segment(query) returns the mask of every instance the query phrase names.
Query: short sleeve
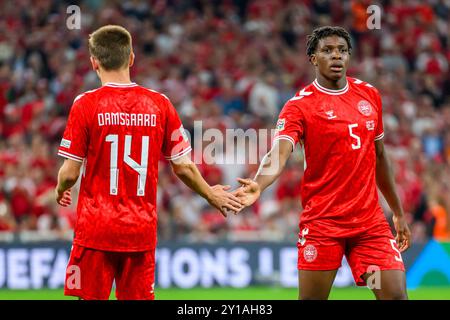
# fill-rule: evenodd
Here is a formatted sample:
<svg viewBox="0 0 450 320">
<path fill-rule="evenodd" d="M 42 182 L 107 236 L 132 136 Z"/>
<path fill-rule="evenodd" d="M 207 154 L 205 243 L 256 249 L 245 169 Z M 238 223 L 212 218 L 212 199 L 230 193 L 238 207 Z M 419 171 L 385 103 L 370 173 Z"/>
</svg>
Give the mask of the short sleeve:
<svg viewBox="0 0 450 320">
<path fill-rule="evenodd" d="M 292 103 L 288 101 L 285 105 L 281 111 L 276 125 L 274 138 L 272 145 L 278 140 L 287 140 L 292 143 L 293 149 L 294 149 L 296 144 L 303 138 L 303 115 L 299 109 L 299 107 Z"/>
<path fill-rule="evenodd" d="M 167 100 L 167 111 L 163 145 L 162 150 L 164 157 L 169 160 L 174 160 L 183 156 L 187 154 L 192 150 L 187 133 L 186 133 L 181 121 L 174 107 L 171 102 Z"/>
<path fill-rule="evenodd" d="M 382 107 L 382 102 L 380 94 L 377 92 L 376 96 L 377 106 L 377 117 L 378 117 L 376 130 L 376 134 L 374 140 L 376 141 L 382 139 L 384 136 L 383 120 Z"/>
<path fill-rule="evenodd" d="M 87 154 L 88 138 L 88 126 L 87 126 L 85 113 L 89 106 L 86 106 L 86 100 L 79 97 L 77 97 L 74 102 L 71 108 L 65 130 L 58 151 L 58 155 L 82 163 Z"/>
</svg>

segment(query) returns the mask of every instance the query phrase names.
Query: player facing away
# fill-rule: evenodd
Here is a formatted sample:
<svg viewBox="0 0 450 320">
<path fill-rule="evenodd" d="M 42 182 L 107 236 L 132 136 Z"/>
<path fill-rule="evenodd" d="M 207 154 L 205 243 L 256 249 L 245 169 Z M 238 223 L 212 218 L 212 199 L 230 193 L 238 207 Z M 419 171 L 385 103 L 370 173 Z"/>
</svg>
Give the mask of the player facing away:
<svg viewBox="0 0 450 320">
<path fill-rule="evenodd" d="M 80 94 L 73 103 L 58 154 L 66 158 L 59 171 L 56 192 L 57 202 L 65 207 L 71 203 L 70 188 L 77 182 L 83 162 L 82 177 L 77 209 L 77 218 L 72 249 L 66 275 L 65 295 L 77 296 L 83 299 L 108 299 L 114 279 L 116 284 L 116 298 L 121 299 L 154 299 L 154 281 L 155 249 L 157 242 L 157 223 L 156 200 L 158 173 L 158 163 L 161 153 L 169 160 L 175 174 L 187 185 L 225 215 L 225 210 L 240 210 L 239 199 L 225 191 L 231 187 L 218 185 L 211 188 L 204 180 L 189 156 L 191 146 L 175 109 L 167 97 L 160 93 L 140 86 L 130 81 L 129 69 L 134 61 L 131 36 L 127 30 L 119 26 L 104 26 L 90 35 L 89 44 L 92 68 L 97 72 L 102 84 L 100 88 Z"/>
<path fill-rule="evenodd" d="M 312 83 L 301 90 L 285 104 L 279 116 L 271 151 L 264 157 L 255 179 L 238 179 L 243 186 L 234 192 L 246 207 L 255 202 L 261 193 L 277 179 L 297 142 L 303 147 L 305 163 L 301 192 L 303 211 L 300 218 L 298 247 L 299 299 L 327 299 L 344 254 L 350 266 L 357 285 L 366 285 L 368 280 L 374 280 L 370 285 L 377 299 L 407 299 L 405 273 L 401 253 L 410 246 L 410 233 L 399 198 L 395 189 L 394 179 L 383 144 L 382 104 L 379 92 L 372 85 L 357 79 L 345 76 L 352 48 L 349 34 L 342 27 L 319 27 L 308 37 L 307 51 L 311 64 L 315 67 L 316 78 Z M 397 234 L 395 239 L 378 201 L 377 185 L 394 213 L 393 220 Z M 376 275 L 381 282 L 377 286 Z"/>
</svg>

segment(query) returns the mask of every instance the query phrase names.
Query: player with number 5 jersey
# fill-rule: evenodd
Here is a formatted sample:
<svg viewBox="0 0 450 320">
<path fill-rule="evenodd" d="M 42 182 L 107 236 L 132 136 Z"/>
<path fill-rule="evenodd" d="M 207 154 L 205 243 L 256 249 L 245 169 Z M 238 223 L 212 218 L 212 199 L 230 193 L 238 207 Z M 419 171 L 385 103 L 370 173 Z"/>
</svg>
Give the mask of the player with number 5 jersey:
<svg viewBox="0 0 450 320">
<path fill-rule="evenodd" d="M 302 203 L 303 209 L 301 221 L 304 225 L 320 219 L 320 228 L 316 231 L 326 234 L 339 232 L 343 236 L 350 236 L 360 233 L 370 223 L 386 220 L 379 204 L 375 178 L 375 142 L 384 137 L 381 100 L 378 91 L 371 85 L 358 79 L 347 77 L 344 88 L 337 90 L 326 89 L 315 80 L 300 91 L 286 103 L 280 114 L 274 141 L 285 139 L 295 145 L 299 142 L 304 149 L 304 174 L 302 186 Z"/>
<path fill-rule="evenodd" d="M 395 189 L 394 180 L 383 142 L 384 133 L 382 115 L 382 100 L 378 91 L 371 84 L 346 75 L 352 47 L 350 36 L 346 30 L 340 27 L 325 26 L 315 29 L 308 38 L 307 51 L 310 62 L 315 67 L 316 78 L 312 83 L 303 88 L 285 104 L 280 113 L 271 151 L 264 157 L 254 179 L 238 179 L 244 186 L 235 192 L 245 206 L 251 205 L 259 196 L 279 175 L 296 145 L 300 143 L 304 156 L 304 174 L 301 184 L 301 199 L 303 210 L 300 215 L 298 247 L 299 299 L 327 299 L 332 285 L 345 255 L 357 285 L 369 285 L 368 280 L 375 276 L 381 277 L 380 287 L 371 287 L 377 299 L 407 299 L 405 274 L 401 253 L 410 246 L 410 233 L 400 201 Z M 394 237 L 379 202 L 377 186 L 386 199 L 393 213 L 397 238 Z"/>
<path fill-rule="evenodd" d="M 130 81 L 129 69 L 134 61 L 129 31 L 119 26 L 104 26 L 90 35 L 89 46 L 92 67 L 97 73 L 102 83 L 100 88 L 83 93 L 75 98 L 58 152 L 65 160 L 59 171 L 55 198 L 60 205 L 66 206 L 71 203 L 70 189 L 78 179 L 82 163 L 82 177 L 78 202 L 74 240 L 66 277 L 65 294 L 87 299 L 108 299 L 114 280 L 116 284 L 116 298 L 121 299 L 154 299 L 154 280 L 155 250 L 157 242 L 157 199 L 158 163 L 162 154 L 170 163 L 175 174 L 189 187 L 203 197 L 226 217 L 227 210 L 237 210 L 241 208 L 239 199 L 226 191 L 230 187 L 218 185 L 211 187 L 207 184 L 190 158 L 191 146 L 175 108 L 166 96 Z M 79 270 L 79 274 L 71 274 L 75 270 Z"/>
</svg>

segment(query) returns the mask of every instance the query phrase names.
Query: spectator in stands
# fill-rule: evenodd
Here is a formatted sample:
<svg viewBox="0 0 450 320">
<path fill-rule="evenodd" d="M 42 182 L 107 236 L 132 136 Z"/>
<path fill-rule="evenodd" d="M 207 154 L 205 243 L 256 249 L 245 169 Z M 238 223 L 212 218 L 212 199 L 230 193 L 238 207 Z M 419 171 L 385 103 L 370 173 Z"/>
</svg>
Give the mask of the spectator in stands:
<svg viewBox="0 0 450 320">
<path fill-rule="evenodd" d="M 325 0 L 315 1 L 254 0 L 246 1 L 129 1 L 115 2 L 82 0 L 78 2 L 82 10 L 82 28 L 76 31 L 65 28 L 67 2 L 22 0 L 17 2 L 5 1 L 0 2 L 0 100 L 0 231 L 40 230 L 46 232 L 65 232 L 73 226 L 73 208 L 56 208 L 46 202 L 46 196 L 54 184 L 59 160 L 54 156 L 73 100 L 79 93 L 100 86 L 88 63 L 86 45 L 83 40 L 96 27 L 110 23 L 125 25 L 133 34 L 135 54 L 141 57 L 132 72 L 139 84 L 165 93 L 171 98 L 191 134 L 194 120 L 203 120 L 203 129 L 216 128 L 224 132 L 228 128 L 272 129 L 268 126 L 278 114 L 282 103 L 313 79 L 307 64 L 302 38 L 320 23 L 339 24 L 350 28 L 360 47 L 354 51 L 354 62 L 350 69 L 351 75 L 371 83 L 382 91 L 387 148 L 394 164 L 399 192 L 412 225 L 413 238 L 422 241 L 428 236 L 444 239 L 449 226 L 450 191 L 450 26 L 448 1 L 438 0 L 431 4 L 399 1 L 384 2 L 382 32 L 366 29 L 367 7 L 372 2 L 364 0 L 352 1 L 349 6 L 343 6 L 338 2 Z M 231 236 L 260 232 L 260 226 L 270 224 L 272 230 L 287 235 L 298 226 L 288 221 L 296 221 L 300 208 L 294 208 L 292 204 L 299 203 L 297 185 L 303 174 L 287 170 L 259 205 L 249 209 L 247 220 L 233 219 L 214 222 L 195 198 L 189 198 L 163 162 L 160 175 L 160 235 L 165 239 L 212 239 L 224 236 L 224 230 L 232 230 Z M 244 175 L 245 164 L 237 166 L 219 164 L 211 170 L 211 178 L 219 183 L 233 181 L 233 176 Z M 297 168 L 303 161 L 300 151 L 296 150 L 297 157 L 291 157 Z M 438 196 L 430 189 L 428 179 L 436 187 Z M 243 149 L 232 150 L 224 148 L 224 153 L 239 152 Z M 196 228 L 194 223 L 205 224 L 206 228 Z M 430 166 L 434 171 L 430 179 Z M 263 154 L 268 150 L 257 150 Z"/>
</svg>

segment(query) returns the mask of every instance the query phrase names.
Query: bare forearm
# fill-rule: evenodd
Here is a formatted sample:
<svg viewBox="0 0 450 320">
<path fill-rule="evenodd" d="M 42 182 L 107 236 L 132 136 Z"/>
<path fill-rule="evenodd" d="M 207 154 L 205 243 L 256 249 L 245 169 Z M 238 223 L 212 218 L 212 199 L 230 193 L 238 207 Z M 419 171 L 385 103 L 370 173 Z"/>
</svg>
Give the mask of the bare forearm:
<svg viewBox="0 0 450 320">
<path fill-rule="evenodd" d="M 197 167 L 192 163 L 187 164 L 177 165 L 173 167 L 175 173 L 183 182 L 186 185 L 192 190 L 207 200 L 211 199 L 211 188 L 201 175 Z"/>
<path fill-rule="evenodd" d="M 389 205 L 395 216 L 399 216 L 403 215 L 403 209 L 400 200 L 396 191 L 395 183 L 393 174 L 392 169 L 385 153 L 381 156 L 377 157 L 376 170 L 376 179 L 378 187 Z"/>
<path fill-rule="evenodd" d="M 278 144 L 267 154 L 263 158 L 257 173 L 254 179 L 259 186 L 261 193 L 276 180 L 280 175 L 284 168 L 288 158 L 291 152 L 291 146 L 282 145 L 282 147 Z"/>
<path fill-rule="evenodd" d="M 64 168 L 61 168 L 59 172 L 58 177 L 57 192 L 62 193 L 67 190 L 71 188 L 76 183 L 78 179 L 78 175 L 69 175 Z"/>
</svg>

